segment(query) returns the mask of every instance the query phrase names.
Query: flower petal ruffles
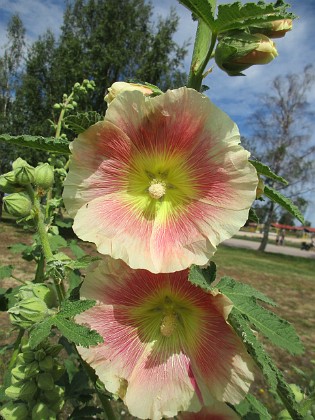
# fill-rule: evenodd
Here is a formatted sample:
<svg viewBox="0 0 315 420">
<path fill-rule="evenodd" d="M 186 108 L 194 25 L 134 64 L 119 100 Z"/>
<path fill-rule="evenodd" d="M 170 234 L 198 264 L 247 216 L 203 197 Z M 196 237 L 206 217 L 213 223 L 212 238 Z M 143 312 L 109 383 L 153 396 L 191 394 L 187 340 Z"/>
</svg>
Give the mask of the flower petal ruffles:
<svg viewBox="0 0 315 420">
<path fill-rule="evenodd" d="M 100 252 L 125 261 L 131 268 L 143 268 L 155 273 L 182 270 L 193 264 L 203 265 L 210 259 L 219 243 L 235 234 L 247 219 L 250 206 L 254 200 L 258 181 L 256 171 L 248 161 L 249 153 L 239 146 L 240 138 L 237 127 L 227 115 L 210 102 L 208 98 L 192 89 L 180 88 L 153 98 L 146 98 L 139 92 L 122 92 L 111 104 L 107 111 L 105 120 L 92 126 L 79 136 L 72 144 L 72 156 L 63 196 L 66 208 L 74 218 L 74 232 L 83 240 L 94 242 Z"/>
</svg>

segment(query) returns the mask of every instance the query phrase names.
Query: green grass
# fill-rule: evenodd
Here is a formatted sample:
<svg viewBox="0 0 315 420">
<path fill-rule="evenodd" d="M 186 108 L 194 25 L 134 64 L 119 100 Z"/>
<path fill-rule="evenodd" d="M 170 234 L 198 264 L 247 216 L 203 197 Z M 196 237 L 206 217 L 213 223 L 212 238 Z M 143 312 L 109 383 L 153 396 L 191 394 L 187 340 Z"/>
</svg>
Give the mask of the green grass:
<svg viewBox="0 0 315 420">
<path fill-rule="evenodd" d="M 230 268 L 241 271 L 245 271 L 249 273 L 262 274 L 269 274 L 275 276 L 296 278 L 305 277 L 315 282 L 315 259 L 304 258 L 271 253 L 261 253 L 257 251 L 231 247 L 220 245 L 218 251 L 213 258 L 214 262 L 224 270 Z"/>
</svg>

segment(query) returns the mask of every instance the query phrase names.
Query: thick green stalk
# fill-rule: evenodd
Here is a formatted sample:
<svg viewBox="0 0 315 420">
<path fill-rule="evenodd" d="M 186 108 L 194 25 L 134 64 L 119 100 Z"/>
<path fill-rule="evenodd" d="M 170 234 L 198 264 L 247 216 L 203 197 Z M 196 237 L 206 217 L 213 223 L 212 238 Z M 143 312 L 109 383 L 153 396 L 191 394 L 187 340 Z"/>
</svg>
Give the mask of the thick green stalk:
<svg viewBox="0 0 315 420">
<path fill-rule="evenodd" d="M 206 67 L 209 61 L 212 56 L 213 51 L 216 41 L 216 34 L 212 33 L 211 29 L 200 19 L 198 23 L 191 65 L 189 74 L 188 79 L 187 87 L 189 87 L 199 91 L 201 90 L 203 75 Z M 213 12 L 214 13 L 216 2 L 215 0 L 210 0 Z"/>
</svg>

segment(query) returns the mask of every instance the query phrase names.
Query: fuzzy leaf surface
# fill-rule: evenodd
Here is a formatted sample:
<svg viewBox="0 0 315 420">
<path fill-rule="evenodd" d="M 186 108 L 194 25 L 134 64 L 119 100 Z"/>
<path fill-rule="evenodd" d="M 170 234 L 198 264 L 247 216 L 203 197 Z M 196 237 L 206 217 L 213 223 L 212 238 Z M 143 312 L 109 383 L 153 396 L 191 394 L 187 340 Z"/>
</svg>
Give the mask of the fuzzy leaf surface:
<svg viewBox="0 0 315 420">
<path fill-rule="evenodd" d="M 94 306 L 95 306 L 96 301 L 92 300 L 83 300 L 73 301 L 65 300 L 62 304 L 60 309 L 60 313 L 59 311 L 56 317 L 67 318 L 73 317 L 89 309 Z"/>
<path fill-rule="evenodd" d="M 53 317 L 50 317 L 39 323 L 35 324 L 35 325 L 31 331 L 29 337 L 29 343 L 31 347 L 31 348 L 35 348 L 38 345 L 49 336 L 51 329 L 53 325 Z"/>
<path fill-rule="evenodd" d="M 214 28 L 214 21 L 212 8 L 208 0 L 179 0 L 179 2 L 185 6 L 193 13 L 199 18 L 203 20 L 210 28 L 210 29 Z"/>
<path fill-rule="evenodd" d="M 271 200 L 278 204 L 294 216 L 303 224 L 305 223 L 304 218 L 297 206 L 293 204 L 293 202 L 288 198 L 283 195 L 278 191 L 268 186 L 265 186 L 264 191 L 264 195 L 268 197 Z"/>
<path fill-rule="evenodd" d="M 7 265 L 5 266 L 1 266 L 0 269 L 0 279 L 8 278 L 11 277 L 12 272 L 13 270 L 13 266 L 11 265 Z"/>
<path fill-rule="evenodd" d="M 232 279 L 226 277 L 221 280 L 217 286 L 217 288 L 233 302 L 234 307 L 247 317 L 251 324 L 271 341 L 275 345 L 287 350 L 292 354 L 301 354 L 304 350 L 302 344 L 293 327 L 289 322 L 279 317 L 274 313 L 262 307 L 257 303 L 256 298 L 267 303 L 274 303 L 262 294 L 249 286 L 237 282 Z"/>
<path fill-rule="evenodd" d="M 52 137 L 33 136 L 29 135 L 10 136 L 9 134 L 0 134 L 0 141 L 4 141 L 12 145 L 16 145 L 26 147 L 31 147 L 31 148 L 45 151 L 58 154 L 70 154 L 69 146 L 69 142 L 61 138 L 56 139 Z"/>
<path fill-rule="evenodd" d="M 272 417 L 265 406 L 251 394 L 247 394 L 247 395 L 244 400 L 235 407 L 238 413 L 241 417 L 241 418 L 245 420 L 249 420 L 250 418 L 254 418 L 257 420 L 271 420 Z"/>
<path fill-rule="evenodd" d="M 209 290 L 212 283 L 215 280 L 216 276 L 216 267 L 215 262 L 211 261 L 209 266 L 205 268 L 202 268 L 196 265 L 192 265 L 190 268 L 188 278 L 189 281 L 196 286 L 198 286 L 206 290 Z"/>
<path fill-rule="evenodd" d="M 237 2 L 230 4 L 223 4 L 218 6 L 218 15 L 213 27 L 217 33 L 238 29 L 253 25 L 269 22 L 276 20 L 289 18 L 290 19 L 294 19 L 295 15 L 286 10 L 291 6 L 281 1 L 277 1 L 274 3 L 266 3 L 263 1 L 256 3 L 250 3 L 242 4 L 241 2 Z"/>
<path fill-rule="evenodd" d="M 59 330 L 67 339 L 77 345 L 80 345 L 84 347 L 88 347 L 103 342 L 103 338 L 94 330 L 92 330 L 82 325 L 77 324 L 74 322 L 66 319 L 61 316 L 55 316 L 53 323 Z"/>
<path fill-rule="evenodd" d="M 276 174 L 266 165 L 259 161 L 255 160 L 249 160 L 250 163 L 254 166 L 258 173 L 276 181 L 285 184 L 283 185 L 288 185 L 288 182 L 282 177 Z"/>
</svg>

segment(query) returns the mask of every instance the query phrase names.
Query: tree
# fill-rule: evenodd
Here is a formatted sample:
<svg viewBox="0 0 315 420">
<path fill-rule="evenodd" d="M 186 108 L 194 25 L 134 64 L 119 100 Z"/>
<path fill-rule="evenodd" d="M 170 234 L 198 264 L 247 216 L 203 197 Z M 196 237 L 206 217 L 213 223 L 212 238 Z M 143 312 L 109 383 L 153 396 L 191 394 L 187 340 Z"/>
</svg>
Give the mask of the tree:
<svg viewBox="0 0 315 420">
<path fill-rule="evenodd" d="M 285 188 L 285 195 L 292 197 L 299 196 L 310 189 L 305 188 L 312 175 L 312 165 L 314 157 L 315 146 L 310 144 L 310 114 L 307 99 L 308 93 L 315 80 L 314 68 L 310 65 L 305 68 L 303 73 L 276 77 L 273 81 L 269 94 L 262 98 L 260 108 L 252 115 L 251 120 L 253 127 L 253 134 L 250 139 L 245 142 L 252 154 L 264 163 L 271 167 L 273 171 L 287 180 L 290 185 L 286 186 L 274 181 L 266 180 L 269 186 L 278 190 Z M 270 225 L 273 219 L 276 208 L 272 201 L 266 203 L 264 235 L 259 250 L 264 251 L 267 244 Z"/>
<path fill-rule="evenodd" d="M 7 43 L 3 46 L 4 52 L 0 59 L 0 132 L 4 132 L 9 126 L 10 108 L 12 104 L 15 92 L 19 82 L 20 70 L 23 59 L 23 55 L 25 44 L 25 29 L 21 20 L 17 14 L 14 14 L 10 20 L 7 27 Z"/>
<path fill-rule="evenodd" d="M 173 10 L 166 19 L 160 19 L 154 27 L 151 23 L 152 5 L 142 0 L 121 0 L 118 8 L 116 0 L 76 0 L 67 3 L 60 39 L 56 41 L 49 31 L 33 44 L 28 53 L 25 70 L 20 87 L 16 93 L 16 102 L 14 110 L 14 125 L 11 135 L 29 131 L 33 134 L 52 135 L 47 120 L 54 119 L 50 106 L 56 102 L 60 102 L 63 94 L 70 92 L 74 83 L 87 79 L 93 79 L 97 85 L 91 99 L 82 104 L 85 110 L 95 109 L 102 114 L 106 109 L 104 98 L 106 89 L 115 81 L 136 78 L 158 85 L 163 89 L 180 86 L 184 81 L 182 61 L 187 51 L 185 45 L 181 48 L 172 40 L 178 24 L 178 18 Z"/>
</svg>

